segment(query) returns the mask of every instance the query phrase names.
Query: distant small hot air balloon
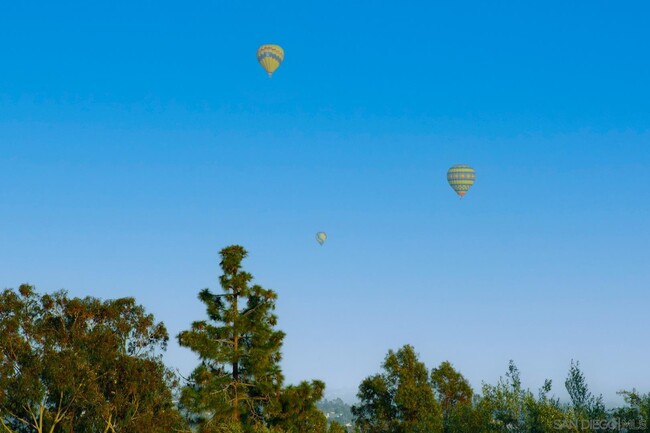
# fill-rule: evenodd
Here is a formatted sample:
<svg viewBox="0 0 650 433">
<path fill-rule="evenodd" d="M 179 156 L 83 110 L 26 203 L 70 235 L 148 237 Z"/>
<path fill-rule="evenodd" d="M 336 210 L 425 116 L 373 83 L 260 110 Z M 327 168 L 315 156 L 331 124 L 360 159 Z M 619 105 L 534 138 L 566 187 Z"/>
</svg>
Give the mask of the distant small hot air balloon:
<svg viewBox="0 0 650 433">
<path fill-rule="evenodd" d="M 454 191 L 462 198 L 474 183 L 476 178 L 475 170 L 468 165 L 457 164 L 451 167 L 448 171 L 447 176 L 448 182 Z"/>
<path fill-rule="evenodd" d="M 318 232 L 316 235 L 316 239 L 322 247 L 327 237 L 326 233 L 324 232 Z"/>
<path fill-rule="evenodd" d="M 257 57 L 258 61 L 261 65 L 267 72 L 270 78 L 274 71 L 279 67 L 282 62 L 284 58 L 284 51 L 280 46 L 271 44 L 267 44 L 259 47 L 257 51 Z"/>
</svg>

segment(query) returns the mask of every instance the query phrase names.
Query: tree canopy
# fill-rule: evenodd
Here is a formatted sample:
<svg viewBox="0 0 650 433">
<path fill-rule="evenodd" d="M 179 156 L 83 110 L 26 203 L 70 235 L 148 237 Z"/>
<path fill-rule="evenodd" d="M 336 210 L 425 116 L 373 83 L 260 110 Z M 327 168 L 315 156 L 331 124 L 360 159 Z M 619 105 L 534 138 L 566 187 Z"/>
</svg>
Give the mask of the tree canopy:
<svg viewBox="0 0 650 433">
<path fill-rule="evenodd" d="M 172 390 L 176 385 L 175 376 L 161 363 L 160 352 L 166 348 L 168 337 L 166 329 L 131 298 L 103 301 L 93 298 L 70 298 L 63 292 L 39 296 L 30 285 L 21 285 L 18 291 L 5 290 L 0 296 L 0 423 L 6 433 L 38 432 L 161 432 L 180 431 L 185 426 L 172 401 Z"/>
<path fill-rule="evenodd" d="M 203 433 L 215 432 L 226 423 L 246 431 L 264 428 L 271 428 L 292 433 L 324 433 L 327 425 L 324 414 L 315 407 L 316 402 L 322 398 L 325 385 L 322 381 L 304 382 L 299 385 L 283 388 L 283 377 L 279 364 L 281 357 L 281 347 L 285 334 L 276 328 L 277 318 L 274 313 L 277 296 L 273 291 L 251 283 L 253 276 L 242 269 L 242 262 L 248 253 L 242 246 L 234 245 L 222 249 L 220 265 L 223 273 L 220 279 L 222 293 L 216 294 L 207 289 L 200 291 L 199 298 L 206 306 L 207 320 L 193 322 L 190 330 L 181 332 L 178 336 L 179 343 L 198 354 L 201 363 L 192 373 L 182 393 L 181 404 L 186 411 L 193 414 L 192 421 Z"/>
<path fill-rule="evenodd" d="M 132 298 L 107 299 L 69 297 L 66 291 L 40 295 L 28 284 L 0 292 L 0 433 L 349 433 L 333 407 L 345 407 L 342 401 L 322 402 L 326 384 L 318 379 L 286 385 L 280 365 L 285 334 L 277 328 L 276 293 L 252 282 L 254 276 L 243 270 L 242 262 L 248 254 L 242 246 L 232 245 L 221 250 L 220 294 L 205 288 L 198 294 L 208 317 L 192 322 L 189 330 L 178 333 L 178 342 L 199 356 L 199 364 L 182 384 L 161 359 L 169 340 L 167 329 Z M 484 383 L 475 391 L 468 380 L 446 360 L 430 371 L 411 345 L 405 345 L 397 350 L 389 350 L 381 366 L 381 371 L 364 379 L 358 387 L 358 403 L 350 409 L 354 433 L 526 433 L 627 432 L 650 433 L 650 394 L 633 390 L 620 392 L 626 405 L 607 410 L 600 395 L 593 395 L 578 362 L 571 361 L 564 385 L 570 400 L 563 402 L 552 394 L 553 383 L 548 379 L 536 393 L 524 387 L 520 371 L 512 360 L 496 384 Z"/>
<path fill-rule="evenodd" d="M 359 388 L 358 398 L 360 402 L 358 406 L 353 406 L 352 411 L 356 418 L 357 426 L 361 433 L 434 433 L 442 431 L 442 414 L 440 406 L 429 383 L 429 373 L 424 364 L 420 362 L 412 346 L 407 345 L 395 352 L 390 350 L 383 363 L 383 373 L 369 377 L 362 382 Z"/>
</svg>

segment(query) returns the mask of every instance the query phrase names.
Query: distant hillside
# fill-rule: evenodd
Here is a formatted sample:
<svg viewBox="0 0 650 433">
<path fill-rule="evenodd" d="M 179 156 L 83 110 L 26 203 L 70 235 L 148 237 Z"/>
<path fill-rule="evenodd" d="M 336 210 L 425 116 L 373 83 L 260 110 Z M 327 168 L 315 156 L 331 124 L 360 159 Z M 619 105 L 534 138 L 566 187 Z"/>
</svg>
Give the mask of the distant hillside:
<svg viewBox="0 0 650 433">
<path fill-rule="evenodd" d="M 349 431 L 352 426 L 352 419 L 351 407 L 339 398 L 332 400 L 324 399 L 317 404 L 318 408 L 326 415 L 328 422 L 335 421 L 345 426 Z"/>
</svg>

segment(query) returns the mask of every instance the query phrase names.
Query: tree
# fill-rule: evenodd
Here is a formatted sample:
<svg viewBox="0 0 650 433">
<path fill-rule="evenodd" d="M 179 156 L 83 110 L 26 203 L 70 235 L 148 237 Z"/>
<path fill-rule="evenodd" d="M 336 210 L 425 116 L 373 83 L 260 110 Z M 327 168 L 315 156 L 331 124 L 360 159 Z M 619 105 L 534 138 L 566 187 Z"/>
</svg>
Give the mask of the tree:
<svg viewBox="0 0 650 433">
<path fill-rule="evenodd" d="M 581 417 L 594 420 L 599 419 L 601 420 L 605 418 L 606 412 L 602 398 L 602 396 L 595 397 L 589 390 L 585 377 L 579 366 L 579 362 L 575 362 L 572 360 L 568 376 L 565 382 L 566 389 L 570 396 L 573 410 Z"/>
<path fill-rule="evenodd" d="M 453 433 L 490 433 L 499 430 L 493 420 L 490 404 L 486 404 L 487 400 L 481 398 L 481 396 L 475 394 L 472 399 L 472 403 L 467 405 L 463 404 L 457 406 L 451 413 L 449 421 L 449 431 Z"/>
<path fill-rule="evenodd" d="M 436 396 L 441 405 L 443 420 L 443 431 L 446 433 L 459 431 L 459 426 L 453 425 L 467 418 L 466 408 L 471 407 L 473 391 L 467 380 L 458 372 L 453 367 L 448 361 L 444 361 L 438 368 L 432 370 L 431 377 L 432 385 Z"/>
<path fill-rule="evenodd" d="M 390 433 L 395 431 L 395 426 L 398 422 L 398 414 L 397 409 L 394 405 L 394 390 L 390 389 L 385 377 L 379 373 L 363 380 L 359 387 L 359 391 L 356 397 L 360 400 L 360 404 L 351 408 L 354 417 L 355 425 L 360 433 Z"/>
<path fill-rule="evenodd" d="M 347 433 L 347 432 L 344 426 L 337 422 L 332 422 L 329 427 L 327 431 L 329 433 Z"/>
<path fill-rule="evenodd" d="M 315 404 L 322 399 L 325 387 L 324 383 L 320 381 L 312 381 L 311 383 L 304 381 L 296 386 L 289 386 L 283 389 L 280 399 L 280 408 L 276 415 L 272 419 L 270 423 L 272 426 L 278 428 L 287 433 L 326 433 L 327 427 L 327 420 L 324 414 Z"/>
<path fill-rule="evenodd" d="M 258 285 L 249 285 L 253 278 L 251 274 L 242 270 L 241 263 L 248 253 L 242 246 L 233 245 L 220 250 L 222 274 L 219 280 L 224 294 L 215 295 L 208 288 L 200 292 L 199 298 L 206 306 L 208 319 L 192 323 L 191 330 L 181 332 L 178 336 L 179 345 L 190 349 L 199 355 L 201 363 L 190 376 L 189 383 L 182 391 L 181 405 L 193 414 L 193 421 L 205 432 L 217 431 L 218 427 L 226 422 L 247 427 L 268 422 L 271 416 L 278 408 L 283 378 L 279 367 L 281 345 L 285 334 L 275 328 L 278 319 L 273 313 L 277 296 L 273 291 L 265 289 Z"/>
<path fill-rule="evenodd" d="M 520 372 L 511 359 L 505 379 L 500 377 L 498 384 L 494 386 L 483 384 L 483 391 L 482 404 L 488 409 L 491 414 L 491 421 L 496 431 L 505 432 L 523 432 L 525 423 L 525 402 L 528 392 L 522 389 L 520 376 Z"/>
<path fill-rule="evenodd" d="M 640 394 L 635 388 L 631 391 L 622 391 L 617 394 L 624 396 L 627 407 L 619 408 L 615 411 L 614 416 L 618 419 L 625 423 L 624 427 L 631 431 L 642 433 L 650 433 L 650 393 L 646 394 Z"/>
<path fill-rule="evenodd" d="M 390 350 L 382 366 L 385 372 L 367 378 L 361 384 L 357 395 L 360 401 L 359 405 L 352 408 L 356 424 L 361 433 L 433 433 L 442 431 L 442 415 L 441 410 L 428 379 L 428 372 L 426 366 L 418 360 L 417 356 L 412 346 L 407 345 L 395 352 Z"/>
<path fill-rule="evenodd" d="M 172 401 L 173 374 L 161 363 L 159 352 L 167 347 L 168 336 L 164 324 L 158 323 L 130 298 L 102 301 L 92 298 L 68 298 L 65 291 L 39 297 L 30 285 L 21 285 L 18 293 L 6 289 L 0 296 L 0 423 L 5 433 L 35 432 L 40 433 L 67 433 L 91 431 L 104 432 L 162 432 L 179 431 L 185 426 Z"/>
<path fill-rule="evenodd" d="M 525 422 L 525 431 L 528 433 L 561 433 L 569 431 L 563 410 L 558 399 L 549 396 L 552 386 L 552 380 L 546 380 L 543 386 L 539 391 L 537 400 L 532 393 L 527 392 L 524 398 Z"/>
<path fill-rule="evenodd" d="M 510 361 L 508 371 L 505 378 L 500 378 L 496 386 L 484 384 L 482 396 L 475 400 L 475 413 L 480 414 L 480 426 L 473 431 L 480 432 L 545 433 L 566 433 L 573 431 L 567 414 L 557 399 L 549 396 L 553 383 L 548 379 L 539 391 L 537 399 L 531 391 L 522 387 L 520 373 L 514 362 Z"/>
</svg>

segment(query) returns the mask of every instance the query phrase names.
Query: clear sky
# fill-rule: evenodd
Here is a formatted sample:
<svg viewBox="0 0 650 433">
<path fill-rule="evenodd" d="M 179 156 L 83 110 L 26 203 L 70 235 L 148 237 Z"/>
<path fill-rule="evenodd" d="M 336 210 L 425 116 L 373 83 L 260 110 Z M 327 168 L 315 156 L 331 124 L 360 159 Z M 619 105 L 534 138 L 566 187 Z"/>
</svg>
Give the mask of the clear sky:
<svg viewBox="0 0 650 433">
<path fill-rule="evenodd" d="M 23 2 L 4 3 L 0 20 L 0 288 L 28 282 L 45 292 L 65 288 L 73 295 L 106 297 L 133 296 L 167 325 L 172 337 L 205 314 L 196 294 L 204 287 L 218 289 L 218 250 L 236 242 L 251 252 L 245 264 L 258 283 L 278 291 L 279 326 L 286 332 L 283 366 L 288 382 L 317 378 L 327 381 L 329 395 L 351 399 L 361 379 L 376 372 L 388 349 L 412 343 L 430 368 L 448 359 L 478 388 L 483 380 L 494 384 L 512 358 L 520 367 L 525 385 L 537 390 L 548 376 L 560 397 L 571 359 L 579 359 L 593 390 L 612 402 L 622 387 L 650 391 L 650 196 L 650 34 L 648 2 L 499 2 L 199 1 Z M 461 202 L 446 183 L 446 169 L 460 162 L 476 168 L 477 182 Z M 256 48 L 266 42 L 284 46 L 286 60 L 270 80 L 255 59 Z M 192 353 L 177 346 L 174 338 L 165 359 L 186 374 L 197 363 Z M 330 236 L 322 248 L 314 238 L 321 229 Z"/>
</svg>

